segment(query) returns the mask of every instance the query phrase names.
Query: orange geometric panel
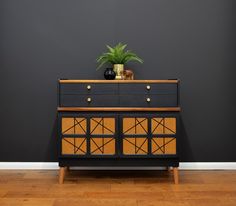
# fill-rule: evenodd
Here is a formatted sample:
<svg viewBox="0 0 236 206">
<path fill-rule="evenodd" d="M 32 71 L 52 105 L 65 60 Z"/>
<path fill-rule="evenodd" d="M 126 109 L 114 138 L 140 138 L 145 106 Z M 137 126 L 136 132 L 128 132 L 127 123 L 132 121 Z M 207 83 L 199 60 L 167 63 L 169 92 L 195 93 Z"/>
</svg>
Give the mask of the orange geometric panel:
<svg viewBox="0 0 236 206">
<path fill-rule="evenodd" d="M 152 141 L 151 148 L 152 154 L 176 154 L 176 138 L 168 137 L 155 137 L 154 139 L 153 137 L 151 143 Z"/>
<path fill-rule="evenodd" d="M 152 118 L 151 123 L 151 128 L 152 134 L 175 134 L 176 132 L 176 118 L 171 118 L 167 117 L 169 118 Z"/>
<path fill-rule="evenodd" d="M 87 122 L 85 118 L 67 118 L 63 117 L 61 122 L 62 126 L 62 134 L 79 134 L 81 135 L 86 134 L 87 126 L 86 124 Z"/>
<path fill-rule="evenodd" d="M 115 133 L 115 118 L 91 118 L 90 121 L 90 134 L 95 135 L 101 135 L 103 134 L 110 135 Z"/>
<path fill-rule="evenodd" d="M 145 138 L 138 138 L 128 137 L 123 139 L 123 154 L 128 155 L 139 155 L 148 154 L 148 139 L 144 137 Z"/>
<path fill-rule="evenodd" d="M 147 134 L 148 132 L 148 123 L 147 118 L 123 118 L 123 134 L 142 134 L 140 135 L 144 134 Z"/>
<path fill-rule="evenodd" d="M 86 154 L 86 150 L 87 150 L 86 146 L 87 146 L 86 142 L 86 138 L 63 138 L 62 141 L 62 154 L 69 154 L 73 155 L 78 154 Z"/>
<path fill-rule="evenodd" d="M 90 151 L 91 155 L 114 155 L 115 153 L 115 139 L 113 138 L 107 138 L 99 137 L 97 138 L 90 138 Z"/>
</svg>

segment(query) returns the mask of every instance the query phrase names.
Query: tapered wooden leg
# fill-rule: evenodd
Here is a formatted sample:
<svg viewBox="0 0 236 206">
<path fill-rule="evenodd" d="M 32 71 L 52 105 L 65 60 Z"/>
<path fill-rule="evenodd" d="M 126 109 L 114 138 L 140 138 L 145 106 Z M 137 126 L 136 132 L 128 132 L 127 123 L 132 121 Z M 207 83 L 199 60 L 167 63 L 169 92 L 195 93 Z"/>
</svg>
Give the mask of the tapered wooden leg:
<svg viewBox="0 0 236 206">
<path fill-rule="evenodd" d="M 174 183 L 177 184 L 179 183 L 178 171 L 178 167 L 173 167 L 174 179 Z"/>
<path fill-rule="evenodd" d="M 59 184 L 63 184 L 65 175 L 66 167 L 60 167 L 59 174 Z"/>
<path fill-rule="evenodd" d="M 171 167 L 167 167 L 167 169 L 170 173 L 172 170 L 172 168 Z"/>
</svg>

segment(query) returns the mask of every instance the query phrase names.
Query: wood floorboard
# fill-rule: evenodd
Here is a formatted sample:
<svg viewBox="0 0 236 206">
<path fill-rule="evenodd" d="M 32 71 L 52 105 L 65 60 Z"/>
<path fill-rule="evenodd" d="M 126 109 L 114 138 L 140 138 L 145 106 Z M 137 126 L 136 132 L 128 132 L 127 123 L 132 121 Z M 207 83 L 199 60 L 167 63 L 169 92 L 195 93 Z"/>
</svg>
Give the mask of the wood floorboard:
<svg viewBox="0 0 236 206">
<path fill-rule="evenodd" d="M 163 171 L 78 171 L 72 170 L 67 173 L 64 184 L 58 184 L 58 171 L 41 171 L 31 170 L 25 171 L 9 170 L 0 170 L 0 206 L 78 206 L 165 206 L 236 206 L 236 171 L 179 171 L 180 182 L 177 186 L 173 182 L 173 172 Z"/>
</svg>

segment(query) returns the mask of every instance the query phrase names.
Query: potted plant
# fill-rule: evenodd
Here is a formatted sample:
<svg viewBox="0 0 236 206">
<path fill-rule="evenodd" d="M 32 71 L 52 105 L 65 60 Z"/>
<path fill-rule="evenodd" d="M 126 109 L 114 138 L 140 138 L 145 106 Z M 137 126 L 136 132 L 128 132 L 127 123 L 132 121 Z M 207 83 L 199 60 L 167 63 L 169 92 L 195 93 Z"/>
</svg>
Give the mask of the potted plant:
<svg viewBox="0 0 236 206">
<path fill-rule="evenodd" d="M 113 70 L 115 71 L 116 75 L 116 79 L 122 79 L 122 74 L 124 70 L 124 64 L 128 63 L 126 62 L 135 61 L 141 63 L 143 63 L 143 60 L 140 58 L 134 53 L 129 50 L 124 51 L 127 46 L 128 45 L 120 43 L 115 46 L 116 47 L 111 47 L 108 45 L 106 45 L 108 51 L 104 53 L 97 58 L 97 63 L 99 63 L 99 65 L 97 69 L 101 68 L 103 65 L 108 63 L 113 65 Z"/>
</svg>

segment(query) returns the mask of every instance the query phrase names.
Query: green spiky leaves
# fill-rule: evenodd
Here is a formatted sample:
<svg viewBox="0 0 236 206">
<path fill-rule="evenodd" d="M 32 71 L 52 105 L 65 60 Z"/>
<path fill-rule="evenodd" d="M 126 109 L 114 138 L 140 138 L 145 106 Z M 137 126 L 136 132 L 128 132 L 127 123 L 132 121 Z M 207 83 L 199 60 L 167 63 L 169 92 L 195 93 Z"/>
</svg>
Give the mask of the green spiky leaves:
<svg viewBox="0 0 236 206">
<path fill-rule="evenodd" d="M 111 46 L 107 45 L 106 46 L 108 50 L 109 51 L 102 54 L 102 55 L 97 58 L 97 63 L 100 65 L 96 68 L 98 69 L 102 67 L 103 65 L 108 63 L 113 64 L 124 64 L 130 61 L 135 61 L 141 63 L 143 63 L 143 60 L 140 58 L 134 53 L 129 50 L 124 51 L 127 46 L 126 44 L 119 43 L 114 47 L 112 48 Z"/>
</svg>

